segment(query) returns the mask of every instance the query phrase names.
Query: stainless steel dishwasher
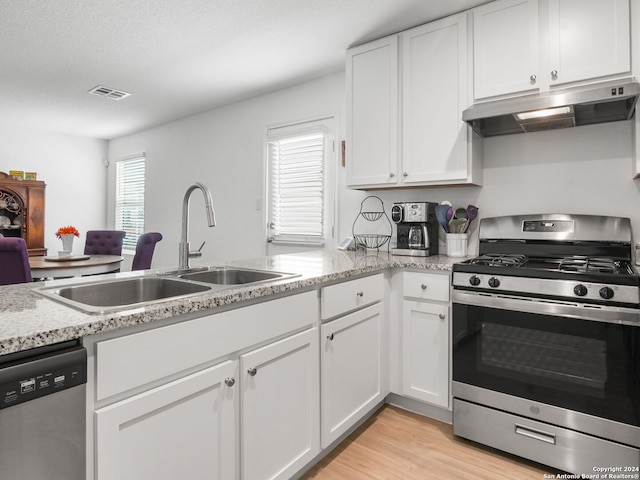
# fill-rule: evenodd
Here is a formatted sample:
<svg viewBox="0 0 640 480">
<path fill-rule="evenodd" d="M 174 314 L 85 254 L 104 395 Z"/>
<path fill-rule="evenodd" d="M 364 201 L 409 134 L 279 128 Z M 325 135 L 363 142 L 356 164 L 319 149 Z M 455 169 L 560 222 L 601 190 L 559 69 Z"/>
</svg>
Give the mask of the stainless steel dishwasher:
<svg viewBox="0 0 640 480">
<path fill-rule="evenodd" d="M 86 433 L 86 351 L 78 342 L 72 341 L 1 356 L 0 361 L 0 477 L 4 480 L 84 480 L 86 476 L 85 438 Z"/>
</svg>

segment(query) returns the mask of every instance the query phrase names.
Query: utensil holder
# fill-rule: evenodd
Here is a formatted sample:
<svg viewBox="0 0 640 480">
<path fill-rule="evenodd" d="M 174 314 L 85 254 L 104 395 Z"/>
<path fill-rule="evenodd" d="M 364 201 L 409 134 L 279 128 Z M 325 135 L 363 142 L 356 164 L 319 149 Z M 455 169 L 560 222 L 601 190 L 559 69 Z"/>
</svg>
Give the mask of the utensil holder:
<svg viewBox="0 0 640 480">
<path fill-rule="evenodd" d="M 467 256 L 468 244 L 468 233 L 446 233 L 447 256 L 454 257 L 462 257 Z"/>
</svg>

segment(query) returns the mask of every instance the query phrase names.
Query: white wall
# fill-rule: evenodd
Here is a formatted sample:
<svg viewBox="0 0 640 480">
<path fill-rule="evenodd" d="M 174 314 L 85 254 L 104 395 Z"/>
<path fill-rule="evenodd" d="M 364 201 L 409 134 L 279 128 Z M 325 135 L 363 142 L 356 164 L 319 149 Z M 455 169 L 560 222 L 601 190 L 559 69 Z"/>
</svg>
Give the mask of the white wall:
<svg viewBox="0 0 640 480">
<path fill-rule="evenodd" d="M 8 127 L 1 127 L 0 132 L 0 171 L 18 170 L 38 172 L 38 179 L 46 182 L 45 213 L 45 247 L 49 250 L 48 254 L 54 254 L 61 249 L 61 242 L 54 235 L 59 227 L 71 224 L 80 231 L 81 237 L 74 242 L 74 253 L 81 253 L 84 246 L 84 233 L 89 229 L 101 229 L 106 227 L 106 170 L 102 163 L 107 151 L 107 141 L 84 137 L 60 134 L 37 130 Z"/>
<path fill-rule="evenodd" d="M 219 226 L 207 229 L 199 191 L 193 195 L 191 208 L 191 242 L 194 247 L 207 240 L 202 261 L 213 262 L 245 257 L 261 256 L 265 253 L 264 210 L 256 210 L 256 205 L 263 197 L 264 134 L 267 126 L 329 114 L 338 114 L 340 122 L 339 140 L 345 137 L 344 98 L 344 74 L 340 73 L 298 86 L 204 113 L 109 142 L 109 157 L 113 159 L 133 153 L 146 151 L 148 160 L 147 209 L 147 230 L 161 231 L 166 238 L 158 245 L 153 267 L 176 265 L 180 229 L 182 196 L 190 183 L 200 180 L 212 188 Z M 484 187 L 445 187 L 364 192 L 346 189 L 345 168 L 338 166 L 338 239 L 350 234 L 362 200 L 369 194 L 382 197 L 388 215 L 393 201 L 452 201 L 456 206 L 478 205 L 481 216 L 555 212 L 630 216 L 635 232 L 640 231 L 640 182 L 632 180 L 632 138 L 630 121 L 609 124 L 485 139 Z M 470 251 L 477 249 L 477 224 L 473 229 Z"/>
<path fill-rule="evenodd" d="M 198 191 L 192 196 L 190 238 L 194 248 L 206 240 L 202 262 L 213 262 L 264 255 L 266 251 L 264 211 L 262 205 L 264 192 L 264 135 L 267 127 L 330 114 L 337 115 L 339 122 L 338 141 L 345 137 L 345 98 L 344 73 L 338 73 L 315 81 L 193 116 L 109 142 L 101 140 L 19 128 L 0 128 L 0 171 L 18 170 L 35 171 L 46 184 L 45 246 L 54 254 L 61 246 L 53 233 L 61 226 L 73 223 L 81 232 L 113 226 L 113 188 L 114 159 L 146 151 L 148 162 L 147 202 L 147 231 L 161 231 L 165 238 L 157 247 L 154 267 L 176 265 L 180 230 L 182 198 L 187 187 L 194 181 L 201 181 L 212 189 L 219 226 L 206 228 L 202 198 Z M 345 171 L 338 161 L 337 188 L 338 218 L 337 240 L 350 234 L 363 199 L 368 195 L 380 195 L 389 214 L 393 201 L 449 201 L 461 206 L 473 203 L 479 207 L 481 217 L 522 213 L 566 212 L 625 216 L 631 218 L 634 232 L 640 232 L 640 180 L 632 180 L 632 122 L 616 123 L 485 139 L 484 187 L 447 187 L 364 192 L 346 189 Z M 108 171 L 111 184 L 109 190 L 102 160 L 108 155 L 111 161 Z M 85 242 L 82 237 L 75 242 L 74 251 L 80 253 Z M 470 249 L 477 249 L 474 227 Z"/>
<path fill-rule="evenodd" d="M 633 230 L 637 239 L 640 235 L 640 180 L 632 180 L 632 122 L 617 122 L 613 123 L 550 131 L 488 138 L 484 140 L 484 183 L 482 187 L 457 187 L 417 189 L 389 192 L 373 192 L 384 200 L 386 207 L 394 201 L 437 201 L 448 200 L 457 206 L 475 205 L 479 207 L 479 218 L 503 215 L 535 213 L 567 213 L 621 216 L 631 218 Z M 477 251 L 477 223 L 472 229 L 470 251 Z"/>
<path fill-rule="evenodd" d="M 178 262 L 178 244 L 180 240 L 182 199 L 188 186 L 195 181 L 202 182 L 211 189 L 217 217 L 217 227 L 206 227 L 202 196 L 199 191 L 194 192 L 191 202 L 190 242 L 193 249 L 206 240 L 202 258 L 193 260 L 192 264 L 213 262 L 264 255 L 266 251 L 264 207 L 264 140 L 267 127 L 327 115 L 338 115 L 339 122 L 343 123 L 344 87 L 344 73 L 329 76 L 291 88 L 199 114 L 109 142 L 110 181 L 113 186 L 115 160 L 134 153 L 145 152 L 147 160 L 146 206 L 145 231 L 160 231 L 164 238 L 156 247 L 153 267 L 175 266 Z M 114 201 L 110 195 L 109 206 Z M 108 221 L 113 222 L 112 213 Z"/>
</svg>

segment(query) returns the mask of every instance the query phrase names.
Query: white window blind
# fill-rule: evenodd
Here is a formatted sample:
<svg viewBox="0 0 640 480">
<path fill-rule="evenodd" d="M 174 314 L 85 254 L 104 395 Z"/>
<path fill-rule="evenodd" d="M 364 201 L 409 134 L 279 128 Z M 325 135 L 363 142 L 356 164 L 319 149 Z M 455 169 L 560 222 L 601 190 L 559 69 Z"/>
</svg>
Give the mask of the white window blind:
<svg viewBox="0 0 640 480">
<path fill-rule="evenodd" d="M 310 245 L 322 245 L 324 241 L 325 227 L 324 223 L 325 215 L 325 134 L 323 130 L 315 130 L 270 139 L 268 143 L 269 177 L 269 240 L 275 243 L 292 243 Z"/>
<path fill-rule="evenodd" d="M 115 228 L 127 232 L 123 244 L 123 250 L 135 250 L 138 238 L 144 231 L 144 203 L 145 181 L 145 157 L 138 157 L 117 162 L 116 167 L 116 194 L 115 217 Z"/>
</svg>

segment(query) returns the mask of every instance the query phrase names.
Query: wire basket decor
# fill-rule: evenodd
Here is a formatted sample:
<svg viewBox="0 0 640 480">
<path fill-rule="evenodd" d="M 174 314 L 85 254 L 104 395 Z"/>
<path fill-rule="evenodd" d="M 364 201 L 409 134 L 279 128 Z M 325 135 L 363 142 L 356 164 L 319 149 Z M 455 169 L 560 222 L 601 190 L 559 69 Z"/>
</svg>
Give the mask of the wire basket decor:
<svg viewBox="0 0 640 480">
<path fill-rule="evenodd" d="M 392 227 L 391 223 L 384 209 L 384 204 L 380 198 L 376 196 L 369 196 L 362 201 L 359 214 L 355 220 L 352 229 L 353 237 L 357 245 L 369 249 L 379 249 L 386 244 L 388 251 L 391 237 Z"/>
<path fill-rule="evenodd" d="M 354 234 L 354 238 L 357 243 L 358 244 L 368 249 L 378 249 L 385 245 L 389 241 L 391 237 L 390 235 L 370 234 Z"/>
<path fill-rule="evenodd" d="M 366 220 L 371 221 L 371 222 L 376 221 L 381 218 L 384 213 L 385 212 L 361 212 L 361 214 Z"/>
</svg>

